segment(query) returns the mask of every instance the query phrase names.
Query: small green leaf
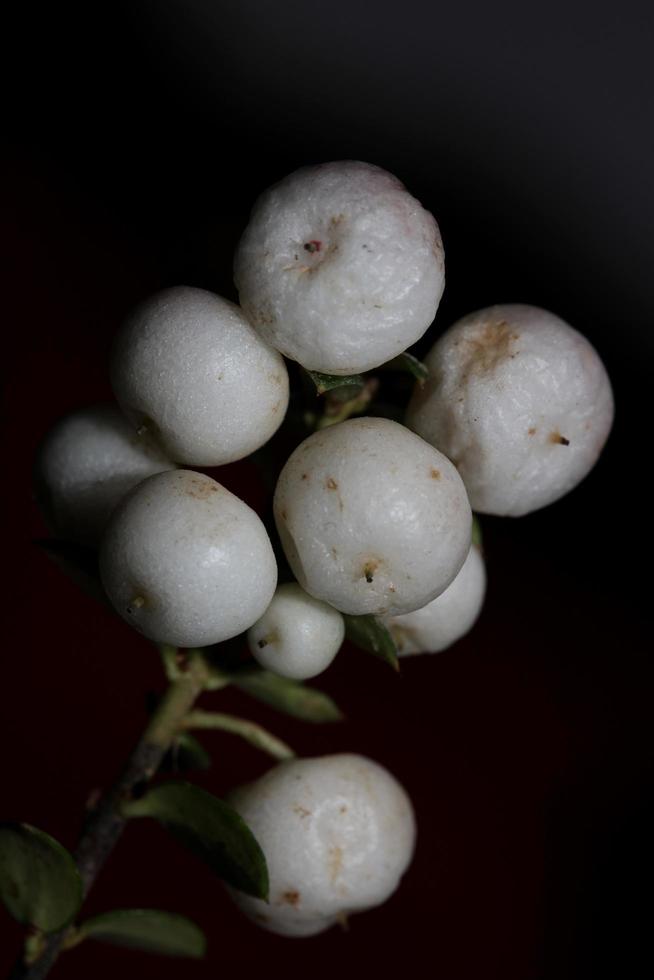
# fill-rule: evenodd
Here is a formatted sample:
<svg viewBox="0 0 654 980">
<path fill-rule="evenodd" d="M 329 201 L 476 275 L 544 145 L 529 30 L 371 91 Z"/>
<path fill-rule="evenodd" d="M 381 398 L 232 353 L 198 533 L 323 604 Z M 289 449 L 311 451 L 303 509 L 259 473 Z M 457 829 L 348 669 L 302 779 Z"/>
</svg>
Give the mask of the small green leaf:
<svg viewBox="0 0 654 980">
<path fill-rule="evenodd" d="M 104 604 L 109 603 L 101 583 L 98 566 L 98 554 L 96 550 L 70 541 L 55 539 L 40 539 L 35 542 L 48 556 L 56 564 L 68 575 L 83 592 Z"/>
<path fill-rule="evenodd" d="M 270 671 L 249 667 L 230 673 L 230 680 L 237 687 L 253 697 L 279 711 L 305 721 L 318 723 L 342 721 L 343 715 L 330 697 L 319 690 L 305 685 L 301 682 L 282 677 Z"/>
<path fill-rule="evenodd" d="M 408 352 L 404 352 L 383 366 L 386 368 L 412 374 L 422 386 L 429 375 L 429 370 L 426 365 Z"/>
<path fill-rule="evenodd" d="M 347 639 L 355 645 L 378 657 L 391 666 L 395 671 L 399 671 L 399 665 L 396 644 L 390 632 L 380 619 L 372 615 L 355 616 L 344 615 Z"/>
<path fill-rule="evenodd" d="M 67 925 L 76 915 L 82 900 L 82 880 L 72 855 L 51 836 L 27 824 L 3 823 L 0 827 L 0 895 L 10 914 L 22 924 L 34 926 L 46 933 L 57 931 Z"/>
<path fill-rule="evenodd" d="M 187 732 L 183 732 L 177 735 L 161 766 L 163 772 L 185 772 L 191 770 L 206 770 L 210 768 L 212 763 L 211 756 L 197 738 Z"/>
<path fill-rule="evenodd" d="M 119 909 L 96 916 L 81 923 L 77 931 L 77 941 L 89 938 L 120 946 L 173 956 L 202 958 L 206 951 L 206 939 L 201 929 L 191 920 L 181 915 L 153 909 Z"/>
<path fill-rule="evenodd" d="M 473 515 L 472 524 L 472 534 L 471 539 L 472 545 L 476 546 L 481 552 L 483 549 L 483 540 L 480 522 L 479 521 L 476 515 Z"/>
<path fill-rule="evenodd" d="M 362 375 L 357 374 L 353 375 L 340 376 L 311 371 L 305 369 L 307 374 L 313 382 L 316 388 L 317 395 L 321 395 L 334 389 L 353 386 L 363 387 L 364 383 L 364 379 Z"/>
<path fill-rule="evenodd" d="M 123 811 L 127 817 L 154 817 L 177 839 L 204 862 L 220 877 L 235 888 L 255 897 L 267 899 L 269 885 L 266 860 L 254 836 L 240 816 L 228 804 L 197 786 L 180 782 L 171 782 L 152 788 L 142 797 L 124 804 Z"/>
</svg>

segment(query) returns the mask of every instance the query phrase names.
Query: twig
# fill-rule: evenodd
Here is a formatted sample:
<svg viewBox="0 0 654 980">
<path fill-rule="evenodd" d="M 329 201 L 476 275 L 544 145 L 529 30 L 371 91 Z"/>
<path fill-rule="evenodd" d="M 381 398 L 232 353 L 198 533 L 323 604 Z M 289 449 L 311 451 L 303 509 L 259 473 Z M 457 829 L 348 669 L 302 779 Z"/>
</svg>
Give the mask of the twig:
<svg viewBox="0 0 654 980">
<path fill-rule="evenodd" d="M 170 686 L 126 764 L 120 777 L 87 821 L 74 856 L 82 878 L 85 898 L 124 830 L 127 820 L 121 815 L 120 808 L 124 801 L 138 794 L 153 777 L 176 736 L 183 726 L 184 719 L 207 684 L 209 671 L 200 653 L 195 653 L 189 659 L 186 668 Z M 43 980 L 57 960 L 69 931 L 63 930 L 43 938 L 39 958 L 28 964 L 23 953 L 17 961 L 8 980 Z"/>
</svg>

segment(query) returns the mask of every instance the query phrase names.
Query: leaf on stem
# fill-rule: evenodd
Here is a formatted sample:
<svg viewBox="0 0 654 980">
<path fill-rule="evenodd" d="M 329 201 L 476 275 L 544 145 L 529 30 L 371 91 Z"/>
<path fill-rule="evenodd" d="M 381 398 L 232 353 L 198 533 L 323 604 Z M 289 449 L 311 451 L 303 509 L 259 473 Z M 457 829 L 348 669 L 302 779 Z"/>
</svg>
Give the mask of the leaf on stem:
<svg viewBox="0 0 654 980">
<path fill-rule="evenodd" d="M 206 939 L 201 929 L 191 920 L 181 915 L 154 909 L 118 909 L 94 917 L 82 922 L 76 932 L 75 945 L 84 939 L 89 938 L 119 946 L 172 956 L 202 958 L 206 951 Z"/>
<path fill-rule="evenodd" d="M 473 515 L 472 524 L 472 532 L 471 543 L 481 551 L 483 551 L 483 540 L 480 522 L 476 515 Z"/>
<path fill-rule="evenodd" d="M 212 761 L 209 753 L 196 737 L 187 732 L 181 732 L 175 739 L 161 766 L 161 771 L 182 773 L 192 770 L 206 770 L 211 767 Z"/>
<path fill-rule="evenodd" d="M 322 395 L 326 392 L 339 388 L 348 387 L 363 387 L 364 383 L 364 378 L 360 374 L 341 376 L 321 373 L 304 369 L 309 377 L 315 385 L 317 395 Z"/>
<path fill-rule="evenodd" d="M 346 638 L 356 646 L 376 656 L 392 667 L 395 671 L 399 672 L 399 664 L 396 644 L 389 630 L 377 616 L 369 615 L 355 616 L 344 614 L 346 633 Z"/>
<path fill-rule="evenodd" d="M 34 926 L 46 933 L 55 932 L 67 925 L 76 915 L 82 900 L 82 880 L 72 855 L 53 838 L 41 830 L 23 823 L 1 823 L 0 828 L 0 897 L 13 917 L 22 924 Z"/>
<path fill-rule="evenodd" d="M 316 723 L 335 722 L 343 719 L 343 715 L 332 699 L 320 690 L 306 686 L 301 682 L 282 677 L 272 672 L 260 668 L 247 666 L 230 674 L 232 684 L 249 695 L 279 711 L 305 721 Z"/>
<path fill-rule="evenodd" d="M 269 886 L 266 861 L 259 845 L 251 831 L 236 811 L 223 801 L 197 786 L 181 782 L 171 782 L 152 788 L 143 797 L 123 804 L 123 814 L 128 817 L 151 817 L 156 819 L 178 840 L 205 863 L 221 878 L 233 887 L 257 898 L 267 899 Z"/>
<path fill-rule="evenodd" d="M 385 364 L 384 368 L 392 370 L 396 370 L 412 374 L 419 384 L 423 385 L 429 374 L 429 370 L 426 365 L 408 352 L 404 352 Z"/>
</svg>

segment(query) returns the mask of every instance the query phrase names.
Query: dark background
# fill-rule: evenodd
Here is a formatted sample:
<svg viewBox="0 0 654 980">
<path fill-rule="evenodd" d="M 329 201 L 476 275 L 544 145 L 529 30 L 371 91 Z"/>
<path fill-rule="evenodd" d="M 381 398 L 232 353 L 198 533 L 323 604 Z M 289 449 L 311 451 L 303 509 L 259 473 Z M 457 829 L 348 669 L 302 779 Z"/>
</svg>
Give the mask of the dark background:
<svg viewBox="0 0 654 980">
<path fill-rule="evenodd" d="M 490 582 L 486 609 L 473 634 L 443 655 L 406 660 L 401 678 L 362 654 L 346 650 L 320 682 L 347 711 L 346 725 L 319 729 L 284 720 L 230 692 L 213 698 L 225 710 L 250 712 L 306 754 L 351 750 L 374 756 L 401 778 L 415 802 L 419 828 L 417 856 L 399 891 L 382 909 L 353 919 L 351 932 L 293 941 L 269 936 L 244 922 L 209 873 L 146 821 L 130 829 L 89 900 L 90 912 L 121 906 L 160 906 L 196 916 L 211 940 L 208 964 L 180 963 L 88 944 L 61 960 L 55 977 L 196 977 L 305 971 L 317 979 L 362 970 L 385 977 L 409 969 L 450 980 L 517 980 L 652 976 L 653 668 L 648 658 L 650 446 L 654 193 L 651 5 L 486 3 L 236 2 L 136 0 L 82 8 L 25 5 L 6 33 L 9 152 L 4 180 L 5 368 L 3 555 L 6 576 L 2 686 L 2 815 L 35 823 L 72 847 L 89 791 L 109 783 L 145 721 L 145 695 L 162 687 L 157 659 L 139 637 L 78 591 L 31 543 L 45 532 L 31 499 L 30 468 L 36 444 L 63 412 L 110 396 L 105 361 L 115 327 L 135 301 L 165 285 L 192 283 L 234 298 L 230 259 L 255 195 L 301 164 L 341 158 L 365 159 L 394 171 L 437 217 L 446 246 L 447 289 L 436 322 L 420 350 L 457 316 L 495 302 L 528 302 L 552 309 L 587 335 L 600 351 L 614 384 L 618 414 L 608 448 L 590 477 L 566 499 L 523 520 L 483 520 Z M 228 736 L 210 735 L 215 765 L 200 781 L 217 794 L 265 770 L 266 760 Z M 266 504 L 252 465 L 221 470 L 218 477 L 255 506 Z M 18 948 L 19 932 L 0 909 L 0 970 L 7 969 Z"/>
</svg>

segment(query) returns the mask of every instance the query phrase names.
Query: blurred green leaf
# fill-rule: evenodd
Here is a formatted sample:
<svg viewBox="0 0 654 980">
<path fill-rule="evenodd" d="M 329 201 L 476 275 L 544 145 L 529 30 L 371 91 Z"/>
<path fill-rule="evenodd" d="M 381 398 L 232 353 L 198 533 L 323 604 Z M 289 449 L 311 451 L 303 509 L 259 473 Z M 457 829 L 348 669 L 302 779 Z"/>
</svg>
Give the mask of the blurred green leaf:
<svg viewBox="0 0 654 980">
<path fill-rule="evenodd" d="M 305 369 L 306 373 L 314 383 L 317 395 L 321 395 L 334 389 L 356 386 L 357 387 L 363 387 L 364 383 L 364 378 L 360 374 L 340 376 L 311 371 Z M 348 394 L 348 398 L 353 396 Z"/>
<path fill-rule="evenodd" d="M 420 384 L 424 384 L 429 374 L 429 370 L 426 365 L 408 352 L 404 352 L 385 364 L 384 368 L 401 371 L 412 374 Z"/>
<path fill-rule="evenodd" d="M 346 633 L 346 638 L 356 646 L 373 654 L 391 666 L 394 670 L 399 672 L 399 665 L 396 644 L 390 632 L 380 619 L 372 615 L 354 616 L 344 614 Z"/>
<path fill-rule="evenodd" d="M 206 951 L 206 939 L 201 929 L 191 920 L 181 915 L 153 909 L 118 909 L 96 916 L 81 923 L 77 931 L 77 941 L 89 938 L 120 946 L 173 956 L 202 958 Z"/>
<path fill-rule="evenodd" d="M 142 797 L 124 804 L 123 813 L 128 817 L 151 817 L 156 819 L 178 840 L 205 863 L 220 877 L 233 887 L 255 897 L 268 899 L 268 873 L 264 855 L 254 836 L 240 816 L 228 804 L 197 786 L 181 782 L 171 782 L 152 788 Z"/>
<path fill-rule="evenodd" d="M 26 824 L 4 823 L 0 825 L 0 897 L 13 917 L 21 923 L 34 926 L 46 933 L 57 931 L 67 925 L 76 915 L 82 900 L 82 881 L 73 857 L 61 844 L 44 832 Z"/>
<path fill-rule="evenodd" d="M 305 721 L 316 723 L 342 721 L 343 715 L 331 698 L 320 690 L 305 685 L 301 682 L 282 677 L 270 671 L 249 666 L 230 673 L 230 679 L 233 685 L 260 701 L 279 711 Z"/>
<path fill-rule="evenodd" d="M 182 732 L 175 739 L 161 766 L 162 772 L 177 772 L 181 773 L 194 770 L 206 770 L 210 768 L 212 763 L 211 756 L 197 738 L 187 732 Z"/>
<path fill-rule="evenodd" d="M 54 539 L 40 539 L 35 542 L 39 548 L 69 576 L 82 591 L 104 604 L 109 603 L 101 583 L 98 566 L 98 553 L 93 549 L 73 542 Z"/>
<path fill-rule="evenodd" d="M 483 540 L 480 522 L 479 521 L 476 515 L 473 515 L 472 524 L 472 535 L 471 539 L 472 545 L 476 546 L 481 551 L 483 551 Z"/>
</svg>

